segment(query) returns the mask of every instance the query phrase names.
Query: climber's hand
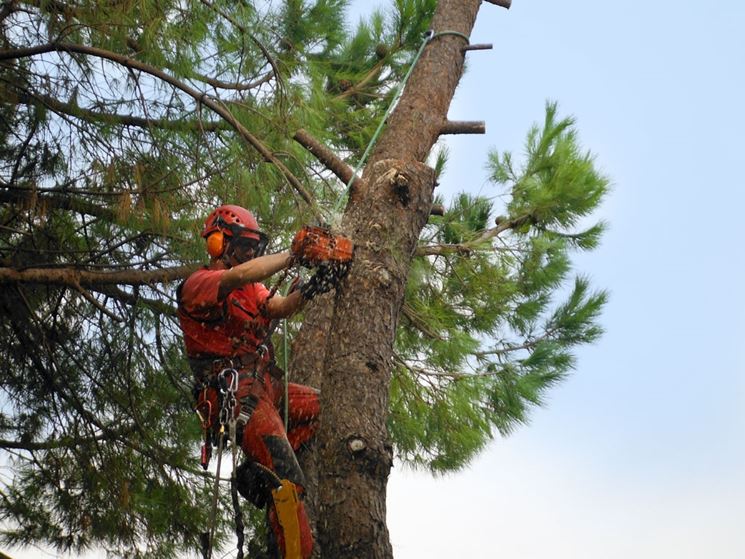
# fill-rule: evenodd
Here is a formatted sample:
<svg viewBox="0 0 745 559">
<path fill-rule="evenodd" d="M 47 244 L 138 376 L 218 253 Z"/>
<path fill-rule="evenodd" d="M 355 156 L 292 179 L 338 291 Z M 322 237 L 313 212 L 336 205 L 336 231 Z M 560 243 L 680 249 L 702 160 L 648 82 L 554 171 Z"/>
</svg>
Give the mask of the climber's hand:
<svg viewBox="0 0 745 559">
<path fill-rule="evenodd" d="M 304 299 L 309 300 L 316 296 L 327 292 L 336 287 L 348 271 L 349 267 L 348 263 L 341 264 L 330 262 L 319 264 L 312 277 L 299 288 Z"/>
</svg>

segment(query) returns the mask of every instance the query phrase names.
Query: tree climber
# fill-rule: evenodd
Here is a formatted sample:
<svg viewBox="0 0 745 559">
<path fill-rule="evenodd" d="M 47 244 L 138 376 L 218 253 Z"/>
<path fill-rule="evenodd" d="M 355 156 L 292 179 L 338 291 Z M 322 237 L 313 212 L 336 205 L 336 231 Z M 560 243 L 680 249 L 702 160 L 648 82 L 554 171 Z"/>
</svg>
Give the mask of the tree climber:
<svg viewBox="0 0 745 559">
<path fill-rule="evenodd" d="M 206 427 L 214 429 L 226 420 L 219 415 L 225 409 L 225 387 L 234 386 L 234 407 L 225 414 L 236 420 L 236 440 L 248 458 L 237 470 L 238 488 L 242 495 L 259 507 L 269 504 L 267 512 L 272 534 L 283 558 L 310 557 L 313 541 L 303 502 L 304 477 L 294 452 L 314 434 L 318 424 L 319 394 L 315 388 L 288 383 L 288 431 L 280 414 L 285 392 L 283 381 L 284 372 L 275 365 L 269 335 L 272 320 L 287 317 L 299 310 L 308 299 L 333 287 L 339 276 L 322 264 L 306 284 L 284 296 L 270 292 L 261 282 L 276 273 L 289 268 L 297 261 L 310 265 L 302 256 L 303 244 L 312 251 L 313 240 L 299 244 L 293 241 L 293 250 L 264 256 L 267 240 L 251 212 L 236 205 L 221 205 L 208 216 L 201 235 L 206 240 L 210 263 L 187 278 L 178 290 L 179 316 L 187 353 L 196 381 L 197 410 L 204 419 Z M 201 459 L 205 468 L 210 457 Z"/>
</svg>

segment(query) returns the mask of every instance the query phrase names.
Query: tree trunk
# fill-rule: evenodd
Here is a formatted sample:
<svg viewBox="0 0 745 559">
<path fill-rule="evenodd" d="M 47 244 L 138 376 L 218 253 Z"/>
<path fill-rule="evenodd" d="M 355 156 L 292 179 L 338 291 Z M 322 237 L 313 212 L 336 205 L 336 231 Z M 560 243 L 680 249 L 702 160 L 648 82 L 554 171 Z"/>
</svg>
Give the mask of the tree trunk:
<svg viewBox="0 0 745 559">
<path fill-rule="evenodd" d="M 355 256 L 351 271 L 336 294 L 313 306 L 294 345 L 293 372 L 295 379 L 317 385 L 321 371 L 321 424 L 318 436 L 318 506 L 316 517 L 321 554 L 326 558 L 390 558 L 392 553 L 386 521 L 386 485 L 392 462 L 392 450 L 387 431 L 388 397 L 394 338 L 411 260 L 418 239 L 431 211 L 434 182 L 434 172 L 423 163 L 447 122 L 447 111 L 463 71 L 465 37 L 449 33 L 436 36 L 424 51 L 402 97 L 374 151 L 361 179 L 353 187 L 342 223 L 342 231 L 355 241 Z M 481 0 L 440 0 L 431 26 L 436 34 L 446 31 L 470 36 Z"/>
</svg>

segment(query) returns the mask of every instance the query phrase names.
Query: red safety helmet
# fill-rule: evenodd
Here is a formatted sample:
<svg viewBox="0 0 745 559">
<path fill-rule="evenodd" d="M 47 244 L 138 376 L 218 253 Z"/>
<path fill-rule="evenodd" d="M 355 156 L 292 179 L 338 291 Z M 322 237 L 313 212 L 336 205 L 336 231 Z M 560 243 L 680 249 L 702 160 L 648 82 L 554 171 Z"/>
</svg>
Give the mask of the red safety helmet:
<svg viewBox="0 0 745 559">
<path fill-rule="evenodd" d="M 264 251 L 268 240 L 265 234 L 260 231 L 257 220 L 249 210 L 236 205 L 221 205 L 211 212 L 205 221 L 204 227 L 201 236 L 207 240 L 207 250 L 210 256 L 217 258 L 223 255 L 231 239 L 240 237 L 253 239 L 257 241 L 256 255 L 260 256 Z"/>
</svg>

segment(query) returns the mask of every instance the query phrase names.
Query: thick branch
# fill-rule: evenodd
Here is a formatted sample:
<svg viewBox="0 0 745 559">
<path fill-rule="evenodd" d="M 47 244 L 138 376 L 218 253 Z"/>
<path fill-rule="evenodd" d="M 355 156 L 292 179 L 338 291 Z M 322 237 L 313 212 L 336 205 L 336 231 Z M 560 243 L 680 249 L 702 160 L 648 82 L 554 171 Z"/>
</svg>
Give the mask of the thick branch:
<svg viewBox="0 0 745 559">
<path fill-rule="evenodd" d="M 321 216 L 314 199 L 298 179 L 273 153 L 268 147 L 242 125 L 228 109 L 217 99 L 209 97 L 206 93 L 197 90 L 159 69 L 135 59 L 110 51 L 85 45 L 60 42 L 53 42 L 33 47 L 5 50 L 0 50 L 0 61 L 28 57 L 51 52 L 67 52 L 78 53 L 101 58 L 114 62 L 123 66 L 149 74 L 167 83 L 190 96 L 199 103 L 204 105 L 228 122 L 245 141 L 260 153 L 264 160 L 273 164 L 278 168 L 287 181 L 312 209 L 320 220 Z"/>
<path fill-rule="evenodd" d="M 0 448 L 8 449 L 34 451 L 45 450 L 50 450 L 60 448 L 78 448 L 83 444 L 111 440 L 116 440 L 110 435 L 101 435 L 85 439 L 75 438 L 72 437 L 48 440 L 41 442 L 29 442 L 5 440 L 0 440 Z M 130 434 L 134 429 L 128 428 L 119 432 L 117 436 Z"/>
<path fill-rule="evenodd" d="M 0 284 L 21 283 L 36 283 L 60 285 L 72 288 L 77 290 L 81 286 L 111 285 L 115 284 L 132 285 L 147 285 L 170 282 L 176 280 L 185 278 L 198 268 L 194 265 L 188 265 L 178 267 L 144 271 L 136 270 L 131 270 L 116 272 L 100 272 L 84 270 L 73 268 L 40 268 L 20 270 L 5 267 L 0 269 Z"/>
<path fill-rule="evenodd" d="M 353 179 L 354 170 L 349 166 L 330 149 L 324 145 L 305 130 L 301 129 L 294 134 L 294 139 L 311 153 L 332 172 L 346 185 Z"/>
</svg>

